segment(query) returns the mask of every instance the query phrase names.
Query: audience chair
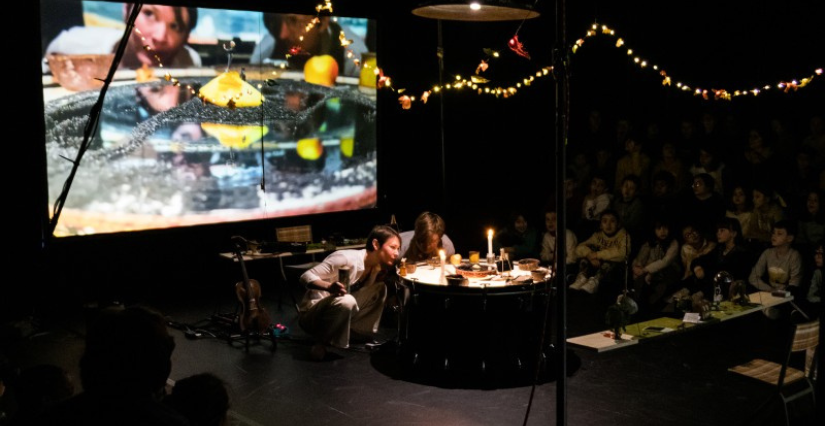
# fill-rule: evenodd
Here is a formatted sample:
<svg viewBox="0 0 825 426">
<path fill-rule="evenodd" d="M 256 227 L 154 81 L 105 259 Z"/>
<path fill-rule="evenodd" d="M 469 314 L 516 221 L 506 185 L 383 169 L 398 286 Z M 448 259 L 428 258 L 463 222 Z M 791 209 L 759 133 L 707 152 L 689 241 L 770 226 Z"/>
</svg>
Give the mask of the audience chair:
<svg viewBox="0 0 825 426">
<path fill-rule="evenodd" d="M 810 394 L 814 409 L 816 410 L 815 394 L 812 379 L 816 381 L 819 332 L 819 320 L 795 325 L 783 362 L 778 363 L 762 359 L 755 359 L 749 362 L 728 369 L 729 371 L 759 380 L 773 386 L 782 399 L 786 423 L 790 425 L 788 404 L 796 399 Z M 803 369 L 798 369 L 789 365 L 793 356 L 805 352 Z M 769 399 L 753 413 L 755 414 L 771 400 Z"/>
</svg>

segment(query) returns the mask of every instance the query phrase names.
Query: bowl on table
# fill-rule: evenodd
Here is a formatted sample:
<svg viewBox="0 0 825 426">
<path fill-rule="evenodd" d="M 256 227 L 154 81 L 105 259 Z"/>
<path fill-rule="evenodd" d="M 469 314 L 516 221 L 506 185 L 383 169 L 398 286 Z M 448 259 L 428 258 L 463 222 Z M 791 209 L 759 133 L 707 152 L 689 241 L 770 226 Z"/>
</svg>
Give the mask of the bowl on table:
<svg viewBox="0 0 825 426">
<path fill-rule="evenodd" d="M 518 266 L 519 270 L 526 271 L 532 271 L 538 268 L 539 260 L 534 258 L 526 258 L 518 260 Z"/>
</svg>

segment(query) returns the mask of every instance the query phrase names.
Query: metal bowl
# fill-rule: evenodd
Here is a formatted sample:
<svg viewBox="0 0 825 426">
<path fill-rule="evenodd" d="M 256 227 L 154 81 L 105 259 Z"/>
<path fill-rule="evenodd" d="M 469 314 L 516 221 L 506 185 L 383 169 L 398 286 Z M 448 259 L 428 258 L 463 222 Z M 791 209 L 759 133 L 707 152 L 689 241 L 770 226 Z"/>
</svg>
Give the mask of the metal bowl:
<svg viewBox="0 0 825 426">
<path fill-rule="evenodd" d="M 469 280 L 465 276 L 458 274 L 445 275 L 448 286 L 465 286 L 469 284 Z"/>
</svg>

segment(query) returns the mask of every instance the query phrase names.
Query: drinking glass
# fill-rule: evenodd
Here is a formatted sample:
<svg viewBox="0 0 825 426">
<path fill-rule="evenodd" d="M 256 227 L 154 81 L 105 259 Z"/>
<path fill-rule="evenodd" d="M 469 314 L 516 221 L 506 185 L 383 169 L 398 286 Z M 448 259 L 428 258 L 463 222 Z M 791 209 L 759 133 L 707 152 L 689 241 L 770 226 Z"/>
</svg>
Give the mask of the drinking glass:
<svg viewBox="0 0 825 426">
<path fill-rule="evenodd" d="M 474 265 L 479 263 L 480 256 L 479 251 L 470 251 L 469 254 L 469 262 Z"/>
</svg>

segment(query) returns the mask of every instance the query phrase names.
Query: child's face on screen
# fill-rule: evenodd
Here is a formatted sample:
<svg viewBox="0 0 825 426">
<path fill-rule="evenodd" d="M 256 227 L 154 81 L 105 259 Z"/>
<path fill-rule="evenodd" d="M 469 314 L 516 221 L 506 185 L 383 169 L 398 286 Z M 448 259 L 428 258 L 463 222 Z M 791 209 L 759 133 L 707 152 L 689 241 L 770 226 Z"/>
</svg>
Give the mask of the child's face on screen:
<svg viewBox="0 0 825 426">
<path fill-rule="evenodd" d="M 607 215 L 602 215 L 600 223 L 600 228 L 602 232 L 608 236 L 614 235 L 618 230 L 618 222 L 616 217 L 611 214 L 605 214 Z"/>
</svg>

